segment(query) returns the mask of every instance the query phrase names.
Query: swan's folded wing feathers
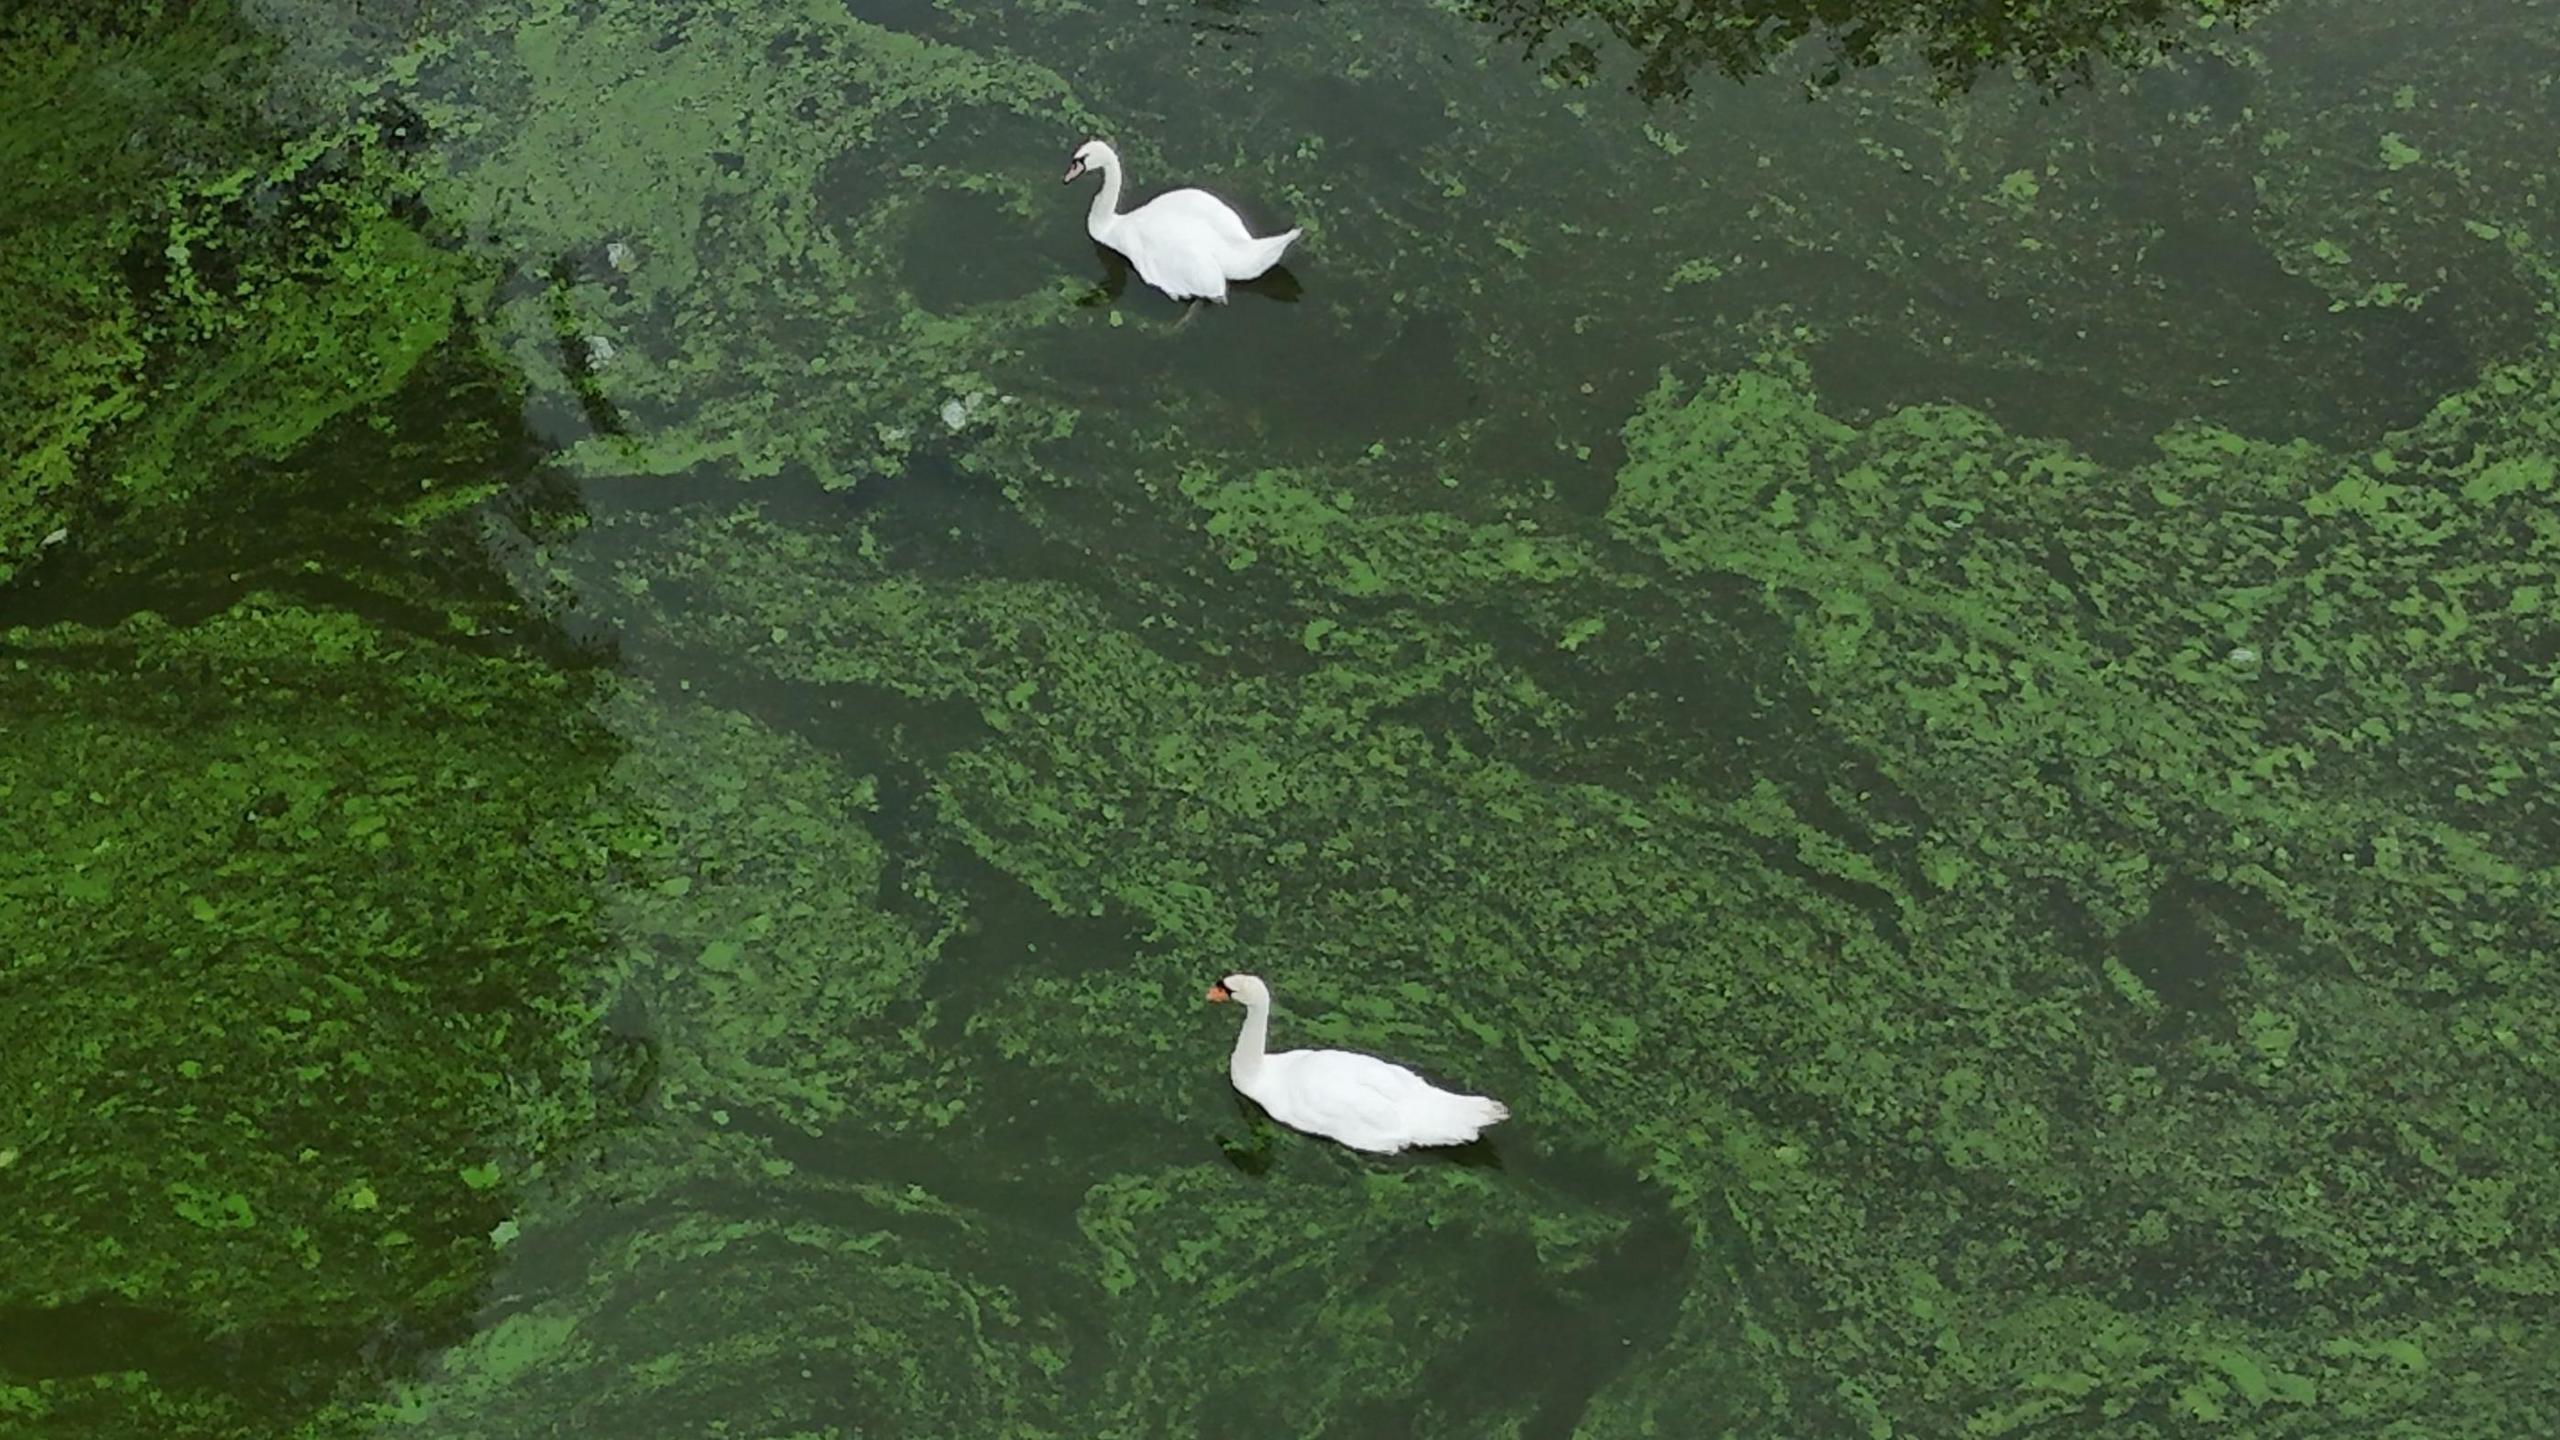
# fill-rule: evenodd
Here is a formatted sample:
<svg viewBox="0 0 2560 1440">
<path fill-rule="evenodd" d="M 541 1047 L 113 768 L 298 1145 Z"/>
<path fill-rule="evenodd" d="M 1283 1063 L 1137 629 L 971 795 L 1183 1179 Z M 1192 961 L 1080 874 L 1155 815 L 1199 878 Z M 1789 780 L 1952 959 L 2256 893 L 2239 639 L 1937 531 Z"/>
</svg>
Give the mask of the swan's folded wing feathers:
<svg viewBox="0 0 2560 1440">
<path fill-rule="evenodd" d="M 1312 1050 L 1285 1053 L 1271 1058 L 1288 1060 L 1285 1090 L 1294 1106 L 1310 1117 L 1369 1124 L 1392 1116 L 1407 1084 L 1421 1083 L 1409 1071 L 1369 1056 L 1337 1050 Z"/>
<path fill-rule="evenodd" d="M 1289 1062 L 1277 1095 L 1280 1105 L 1266 1105 L 1281 1122 L 1375 1153 L 1394 1153 L 1411 1146 L 1462 1143 L 1502 1116 L 1486 1112 L 1493 1102 L 1440 1090 L 1406 1067 L 1356 1052 L 1324 1050 L 1288 1053 L 1270 1058 Z"/>
<path fill-rule="evenodd" d="M 1267 271 L 1298 233 L 1257 239 L 1234 209 L 1203 190 L 1185 189 L 1164 194 L 1115 219 L 1108 242 L 1128 256 L 1144 280 L 1176 299 L 1205 298 L 1224 301 L 1229 280 L 1250 279 Z"/>
<path fill-rule="evenodd" d="M 1149 284 L 1178 300 L 1201 298 L 1224 301 L 1227 283 L 1224 271 L 1212 257 L 1200 251 L 1154 243 L 1155 236 L 1143 233 L 1130 237 L 1124 251 L 1142 278 Z"/>
<path fill-rule="evenodd" d="M 1201 227 L 1221 241 L 1232 243 L 1248 243 L 1254 238 L 1242 217 L 1230 206 L 1204 190 L 1187 188 L 1166 192 L 1129 213 L 1133 216 L 1148 216 L 1152 222 Z"/>
</svg>

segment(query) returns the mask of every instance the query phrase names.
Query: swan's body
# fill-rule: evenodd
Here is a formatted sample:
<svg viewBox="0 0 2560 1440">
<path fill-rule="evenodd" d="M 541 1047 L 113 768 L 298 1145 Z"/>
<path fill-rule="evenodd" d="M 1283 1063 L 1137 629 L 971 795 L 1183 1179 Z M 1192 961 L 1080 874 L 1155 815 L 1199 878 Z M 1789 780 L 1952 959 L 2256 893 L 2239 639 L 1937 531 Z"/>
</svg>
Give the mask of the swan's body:
<svg viewBox="0 0 2560 1440">
<path fill-rule="evenodd" d="M 1246 1017 L 1228 1067 L 1233 1085 L 1283 1124 L 1366 1152 L 1391 1154 L 1410 1147 L 1460 1144 L 1476 1139 L 1484 1129 L 1509 1117 L 1507 1107 L 1491 1098 L 1442 1090 L 1407 1068 L 1369 1055 L 1336 1050 L 1266 1052 L 1271 993 L 1265 982 L 1251 975 L 1231 975 L 1209 991 L 1208 999 L 1241 1001 Z"/>
<path fill-rule="evenodd" d="M 1294 228 L 1275 236 L 1256 238 L 1236 210 L 1206 191 L 1186 188 L 1165 193 L 1126 213 L 1117 211 L 1123 185 L 1119 158 L 1110 146 L 1096 139 L 1076 150 L 1064 179 L 1071 182 L 1090 170 L 1104 177 L 1089 211 L 1087 231 L 1093 240 L 1125 256 L 1146 282 L 1177 300 L 1204 299 L 1224 303 L 1229 282 L 1254 279 L 1269 270 L 1302 232 Z"/>
</svg>

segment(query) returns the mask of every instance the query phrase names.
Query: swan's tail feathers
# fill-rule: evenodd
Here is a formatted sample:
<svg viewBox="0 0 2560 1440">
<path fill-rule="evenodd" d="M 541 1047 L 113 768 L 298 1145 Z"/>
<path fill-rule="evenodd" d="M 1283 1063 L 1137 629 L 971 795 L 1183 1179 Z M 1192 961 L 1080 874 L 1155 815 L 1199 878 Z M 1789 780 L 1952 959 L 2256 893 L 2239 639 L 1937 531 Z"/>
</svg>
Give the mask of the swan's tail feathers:
<svg viewBox="0 0 2560 1440">
<path fill-rule="evenodd" d="M 1242 262 L 1227 277 L 1234 280 L 1250 280 L 1265 273 L 1280 261 L 1283 254 L 1302 234 L 1301 229 L 1293 228 L 1281 234 L 1254 240 L 1251 248 L 1240 257 Z"/>
<path fill-rule="evenodd" d="M 1451 1145 L 1468 1143 L 1478 1138 L 1483 1130 L 1508 1118 L 1510 1112 L 1502 1102 L 1483 1096 L 1442 1093 L 1435 1112 L 1426 1124 L 1417 1127 L 1413 1143 L 1425 1145 Z"/>
</svg>

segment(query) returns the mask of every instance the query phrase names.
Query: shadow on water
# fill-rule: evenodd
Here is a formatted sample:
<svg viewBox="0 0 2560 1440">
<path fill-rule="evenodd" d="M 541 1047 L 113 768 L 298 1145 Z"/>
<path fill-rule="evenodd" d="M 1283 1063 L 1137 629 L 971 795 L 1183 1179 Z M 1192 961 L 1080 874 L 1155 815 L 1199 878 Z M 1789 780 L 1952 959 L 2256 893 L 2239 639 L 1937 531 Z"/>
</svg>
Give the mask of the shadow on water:
<svg viewBox="0 0 2560 1440">
<path fill-rule="evenodd" d="M 1304 288 L 1286 265 L 1280 265 L 1250 280 L 1235 282 L 1231 288 L 1236 292 L 1259 296 L 1282 304 L 1297 304 L 1304 294 Z"/>
<path fill-rule="evenodd" d="M 233 464 L 216 497 L 143 528 L 102 517 L 23 580 L 0 592 L 0 626 L 70 623 L 107 629 L 144 610 L 183 628 L 223 611 L 253 592 L 268 591 L 317 608 L 345 610 L 396 634 L 464 653 L 535 659 L 584 670 L 609 658 L 603 651 L 547 624 L 490 623 L 458 628 L 452 618 L 458 605 L 486 610 L 494 620 L 515 608 L 516 591 L 476 545 L 424 543 L 418 526 L 402 522 L 399 508 L 443 492 L 505 491 L 558 498 L 568 490 L 545 466 L 543 445 L 516 422 L 517 388 L 488 365 L 479 331 L 459 322 L 453 334 L 421 361 L 408 384 L 390 396 L 332 420 L 283 460 Z"/>
<path fill-rule="evenodd" d="M 1625 1228 L 1586 1263 L 1559 1272 L 1521 1235 L 1476 1248 L 1470 1259 L 1484 1293 L 1499 1297 L 1499 1322 L 1482 1324 L 1430 1356 L 1413 1395 L 1364 1406 L 1355 1433 L 1402 1434 L 1418 1400 L 1442 1417 L 1478 1417 L 1479 1426 L 1527 1412 L 1517 1435 L 1561 1439 L 1575 1434 L 1594 1396 L 1671 1332 L 1697 1258 L 1688 1232 L 1652 1184 L 1637 1179 L 1612 1157 L 1580 1146 L 1551 1147 L 1535 1136 L 1502 1141 L 1497 1131 L 1468 1144 L 1376 1157 L 1337 1153 L 1355 1172 L 1442 1167 L 1501 1177 L 1504 1186 L 1579 1214 L 1617 1218 Z"/>
</svg>

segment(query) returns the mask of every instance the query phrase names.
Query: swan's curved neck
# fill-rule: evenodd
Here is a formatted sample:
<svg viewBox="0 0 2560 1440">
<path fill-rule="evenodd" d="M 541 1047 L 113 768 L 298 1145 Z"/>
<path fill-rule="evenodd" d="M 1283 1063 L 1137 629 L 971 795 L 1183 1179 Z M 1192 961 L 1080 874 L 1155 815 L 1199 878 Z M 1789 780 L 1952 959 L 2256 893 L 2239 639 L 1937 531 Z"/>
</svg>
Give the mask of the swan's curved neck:
<svg viewBox="0 0 2560 1440">
<path fill-rule="evenodd" d="M 1104 158 L 1095 168 L 1102 174 L 1102 183 L 1091 204 L 1088 219 L 1088 234 L 1099 242 L 1116 222 L 1122 186 L 1122 175 L 1116 156 Z"/>
<path fill-rule="evenodd" d="M 1240 1087 L 1263 1066 L 1266 1051 L 1269 1007 L 1267 1002 L 1257 1004 L 1247 1001 L 1245 1005 L 1246 1017 L 1230 1060 L 1230 1077 Z"/>
</svg>

